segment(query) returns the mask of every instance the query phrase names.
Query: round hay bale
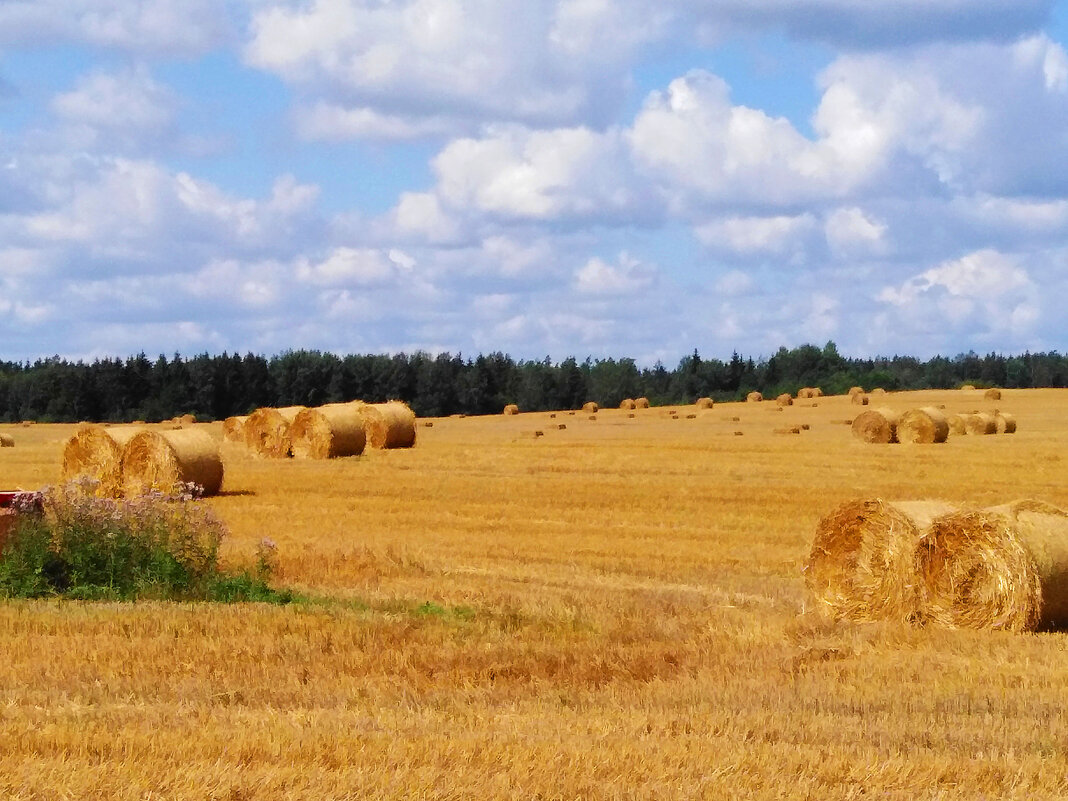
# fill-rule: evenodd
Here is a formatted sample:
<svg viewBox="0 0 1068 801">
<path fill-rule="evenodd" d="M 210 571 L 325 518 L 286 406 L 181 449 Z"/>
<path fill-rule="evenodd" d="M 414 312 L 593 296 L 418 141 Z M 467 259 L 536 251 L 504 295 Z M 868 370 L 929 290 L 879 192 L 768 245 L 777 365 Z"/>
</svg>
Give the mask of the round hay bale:
<svg viewBox="0 0 1068 801">
<path fill-rule="evenodd" d="M 222 426 L 223 434 L 223 438 L 225 441 L 244 443 L 244 426 L 249 417 L 247 416 L 232 416 L 225 419 Z"/>
<path fill-rule="evenodd" d="M 32 420 L 24 420 L 20 422 L 23 427 L 28 427 L 36 425 L 36 421 Z"/>
<path fill-rule="evenodd" d="M 619 409 L 629 411 L 636 409 L 636 401 L 630 398 L 626 398 L 621 401 Z"/>
<path fill-rule="evenodd" d="M 977 388 L 971 384 L 963 384 L 959 387 L 961 391 L 973 391 Z"/>
<path fill-rule="evenodd" d="M 965 432 L 969 435 L 988 435 L 997 433 L 997 425 L 994 415 L 986 413 L 977 413 L 973 414 L 962 415 L 965 423 Z"/>
<path fill-rule="evenodd" d="M 995 388 L 991 388 L 986 390 L 984 394 L 984 398 L 988 400 L 999 400 L 1002 398 L 1002 394 L 1000 390 Z"/>
<path fill-rule="evenodd" d="M 265 407 L 255 410 L 244 423 L 245 445 L 256 455 L 269 458 L 285 458 L 291 455 L 288 429 L 297 414 L 306 407 L 300 406 L 276 408 Z"/>
<path fill-rule="evenodd" d="M 416 440 L 416 416 L 407 404 L 401 401 L 390 401 L 382 404 L 359 404 L 359 408 L 364 420 L 368 446 L 377 449 L 393 449 L 414 447 Z"/>
<path fill-rule="evenodd" d="M 851 425 L 854 436 L 866 443 L 883 444 L 897 442 L 896 431 L 898 420 L 898 415 L 890 409 L 883 407 L 864 411 L 856 417 Z"/>
<path fill-rule="evenodd" d="M 943 515 L 933 522 L 916 548 L 916 568 L 924 598 L 925 619 L 950 628 L 991 629 L 1023 631 L 1068 625 L 1068 512 L 1038 501 L 1025 500 L 987 509 Z"/>
<path fill-rule="evenodd" d="M 868 394 L 861 392 L 861 393 L 850 394 L 851 402 L 855 405 L 868 406 L 870 401 Z"/>
<path fill-rule="evenodd" d="M 635 400 L 635 409 L 646 409 L 650 408 L 650 400 L 646 397 L 640 397 Z"/>
<path fill-rule="evenodd" d="M 702 397 L 697 400 L 695 404 L 698 409 L 710 409 L 714 407 L 714 402 L 711 398 L 707 397 Z"/>
<path fill-rule="evenodd" d="M 763 397 L 761 393 L 757 391 L 754 391 L 747 394 L 746 399 L 747 402 L 763 402 Z"/>
<path fill-rule="evenodd" d="M 967 433 L 966 419 L 967 415 L 953 414 L 946 417 L 950 434 L 955 435 L 963 435 Z"/>
<path fill-rule="evenodd" d="M 507 416 L 515 415 L 519 415 L 519 409 L 518 405 L 514 404 L 507 404 L 503 410 L 503 414 Z"/>
<path fill-rule="evenodd" d="M 823 396 L 822 390 L 817 387 L 804 387 L 797 391 L 797 399 L 807 399 L 818 398 Z"/>
<path fill-rule="evenodd" d="M 65 443 L 62 459 L 61 474 L 63 480 L 68 481 L 85 476 L 98 482 L 95 492 L 98 496 L 117 498 L 123 495 L 122 462 L 123 448 L 132 438 L 145 429 L 138 426 L 116 426 L 86 425 L 79 428 Z"/>
<path fill-rule="evenodd" d="M 910 410 L 901 415 L 896 428 L 898 442 L 918 444 L 943 443 L 947 440 L 949 433 L 949 425 L 945 416 L 937 408 L 929 406 Z"/>
<path fill-rule="evenodd" d="M 876 387 L 871 390 L 868 394 L 871 396 L 884 396 L 888 393 L 884 388 Z"/>
<path fill-rule="evenodd" d="M 1012 434 L 1016 433 L 1017 427 L 1016 418 L 1012 415 L 1007 413 L 995 412 L 995 418 L 996 432 L 999 434 Z"/>
<path fill-rule="evenodd" d="M 0 447 L 14 447 L 15 443 L 14 439 L 11 435 L 4 433 L 6 434 L 0 434 Z"/>
<path fill-rule="evenodd" d="M 582 407 L 582 411 L 586 413 L 596 413 L 599 411 L 599 407 L 597 403 L 592 401 L 584 403 Z"/>
<path fill-rule="evenodd" d="M 172 421 L 176 424 L 186 427 L 194 424 L 197 422 L 196 417 L 192 414 L 188 413 L 174 417 Z"/>
<path fill-rule="evenodd" d="M 848 390 L 847 395 L 851 397 L 857 394 L 866 394 L 863 388 L 859 386 L 853 386 Z"/>
<path fill-rule="evenodd" d="M 846 502 L 819 521 L 809 558 L 803 569 L 806 588 L 817 607 L 833 619 L 866 622 L 879 620 L 914 621 L 921 612 L 922 600 L 915 578 L 914 554 L 923 532 L 935 517 L 955 511 L 951 505 L 935 501 L 888 502 L 880 499 Z"/>
<path fill-rule="evenodd" d="M 204 431 L 195 429 L 183 429 L 170 431 L 141 431 L 131 438 L 122 450 L 122 479 L 126 496 L 137 496 L 153 491 L 169 494 L 179 494 L 185 490 L 184 484 L 195 484 L 202 488 L 204 496 L 216 495 L 222 486 L 224 470 L 217 443 Z"/>
<path fill-rule="evenodd" d="M 327 459 L 351 456 L 363 453 L 366 443 L 365 420 L 358 404 L 344 403 L 303 409 L 295 417 L 288 430 L 292 456 L 298 458 Z"/>
<path fill-rule="evenodd" d="M 788 393 L 783 393 L 776 397 L 776 402 L 780 407 L 785 406 L 789 406 L 793 405 L 793 400 L 792 396 Z"/>
</svg>

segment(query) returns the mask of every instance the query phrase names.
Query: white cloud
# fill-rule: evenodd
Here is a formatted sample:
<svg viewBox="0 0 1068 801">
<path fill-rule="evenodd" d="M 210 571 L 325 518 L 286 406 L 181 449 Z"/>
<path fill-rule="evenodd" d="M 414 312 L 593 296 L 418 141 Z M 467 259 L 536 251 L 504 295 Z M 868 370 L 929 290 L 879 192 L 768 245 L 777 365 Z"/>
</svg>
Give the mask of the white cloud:
<svg viewBox="0 0 1068 801">
<path fill-rule="evenodd" d="M 341 247 L 331 252 L 325 259 L 317 263 L 312 263 L 304 259 L 297 265 L 296 276 L 299 280 L 322 286 L 368 286 L 385 284 L 393 279 L 404 269 L 387 254 L 377 250 L 361 248 Z"/>
<path fill-rule="evenodd" d="M 297 129 L 301 136 L 309 140 L 332 141 L 343 141 L 349 139 L 407 140 L 444 135 L 461 127 L 456 120 L 442 116 L 424 116 L 382 113 L 370 107 L 347 108 L 341 105 L 319 102 L 310 108 L 296 111 Z"/>
<path fill-rule="evenodd" d="M 832 251 L 841 255 L 847 255 L 865 252 L 877 252 L 881 249 L 887 229 L 885 224 L 870 218 L 859 208 L 838 208 L 829 215 L 825 223 L 825 234 Z"/>
<path fill-rule="evenodd" d="M 596 257 L 589 259 L 575 274 L 575 286 L 580 293 L 592 295 L 631 295 L 644 291 L 654 284 L 656 277 L 656 271 L 623 252 L 619 257 L 619 264 L 614 266 Z"/>
<path fill-rule="evenodd" d="M 807 213 L 794 216 L 783 215 L 768 217 L 731 217 L 706 223 L 695 228 L 695 234 L 702 243 L 711 248 L 726 249 L 738 254 L 751 254 L 762 253 L 779 254 L 792 250 L 816 228 L 817 222 L 814 214 Z"/>
</svg>

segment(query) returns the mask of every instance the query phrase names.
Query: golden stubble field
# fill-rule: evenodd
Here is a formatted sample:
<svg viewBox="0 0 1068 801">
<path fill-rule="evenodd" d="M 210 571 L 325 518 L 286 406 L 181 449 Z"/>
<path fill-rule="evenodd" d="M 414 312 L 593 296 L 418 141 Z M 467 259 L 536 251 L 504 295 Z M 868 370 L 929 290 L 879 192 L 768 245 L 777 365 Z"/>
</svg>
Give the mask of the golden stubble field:
<svg viewBox="0 0 1068 801">
<path fill-rule="evenodd" d="M 1068 508 L 1068 390 L 1007 391 L 997 403 L 968 392 L 892 393 L 885 402 L 896 410 L 943 402 L 949 412 L 998 407 L 1017 415 L 1020 432 L 1011 436 L 959 437 L 935 446 L 863 446 L 840 421 L 859 411 L 842 397 L 773 412 L 774 404 L 726 404 L 672 421 L 665 409 L 625 412 L 447 419 L 420 428 L 417 448 L 328 462 L 260 461 L 227 444 L 225 494 L 209 501 L 231 527 L 225 558 L 248 563 L 263 536 L 278 543 L 279 582 L 320 600 L 291 607 L 33 602 L 0 603 L 0 797 L 11 799 L 336 799 L 1051 798 L 1068 797 L 1068 634 L 1005 634 L 830 625 L 806 615 L 801 571 L 817 520 L 841 501 L 859 497 L 938 498 L 980 506 L 1031 496 Z M 0 451 L 0 487 L 35 487 L 57 479 L 62 445 L 74 426 L 0 427 L 17 438 L 17 447 Z M 805 423 L 810 430 L 783 436 L 771 431 Z"/>
</svg>

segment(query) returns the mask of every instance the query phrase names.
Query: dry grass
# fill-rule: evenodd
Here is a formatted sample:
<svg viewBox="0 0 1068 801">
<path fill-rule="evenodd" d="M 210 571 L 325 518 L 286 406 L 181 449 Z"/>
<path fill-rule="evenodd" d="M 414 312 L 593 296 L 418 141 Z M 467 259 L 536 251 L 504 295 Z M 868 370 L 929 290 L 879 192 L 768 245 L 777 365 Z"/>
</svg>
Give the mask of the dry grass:
<svg viewBox="0 0 1068 801">
<path fill-rule="evenodd" d="M 207 500 L 232 527 L 225 558 L 247 562 L 263 535 L 278 542 L 280 583 L 330 599 L 301 607 L 0 603 L 0 796 L 13 799 L 134 799 L 513 798 L 673 799 L 1052 798 L 1068 796 L 1068 728 L 1063 636 L 830 624 L 800 614 L 806 597 L 802 573 L 819 519 L 854 497 L 942 498 L 967 507 L 987 507 L 1025 496 L 1067 507 L 1065 391 L 1012 392 L 1012 411 L 1021 425 L 1012 437 L 954 437 L 938 448 L 870 448 L 831 422 L 856 410 L 845 397 L 822 398 L 819 409 L 784 408 L 775 425 L 812 423 L 803 436 L 775 437 L 760 405 L 733 404 L 685 425 L 657 415 L 605 410 L 596 425 L 577 418 L 535 440 L 520 438 L 524 415 L 435 419 L 414 449 L 370 451 L 360 459 L 272 462 L 226 444 L 226 494 Z M 77 427 L 40 425 L 25 429 L 0 461 L 0 488 L 37 486 L 57 480 L 63 444 Z M 893 405 L 909 409 L 952 401 L 952 393 L 895 393 Z"/>
</svg>

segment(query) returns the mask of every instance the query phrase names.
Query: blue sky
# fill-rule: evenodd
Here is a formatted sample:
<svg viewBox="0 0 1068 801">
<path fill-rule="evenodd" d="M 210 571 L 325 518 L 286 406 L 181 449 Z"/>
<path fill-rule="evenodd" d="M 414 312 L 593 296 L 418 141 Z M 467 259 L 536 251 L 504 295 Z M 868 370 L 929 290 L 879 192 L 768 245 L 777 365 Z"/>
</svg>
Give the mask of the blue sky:
<svg viewBox="0 0 1068 801">
<path fill-rule="evenodd" d="M 849 355 L 1065 349 L 1068 288 L 1068 8 L 1051 0 L 629 0 L 5 0 L 0 3 L 0 358 L 286 350 L 508 352 L 517 357 L 613 356 L 671 363 L 696 348 L 705 355 L 767 354 L 780 346 L 834 340 Z"/>
</svg>

